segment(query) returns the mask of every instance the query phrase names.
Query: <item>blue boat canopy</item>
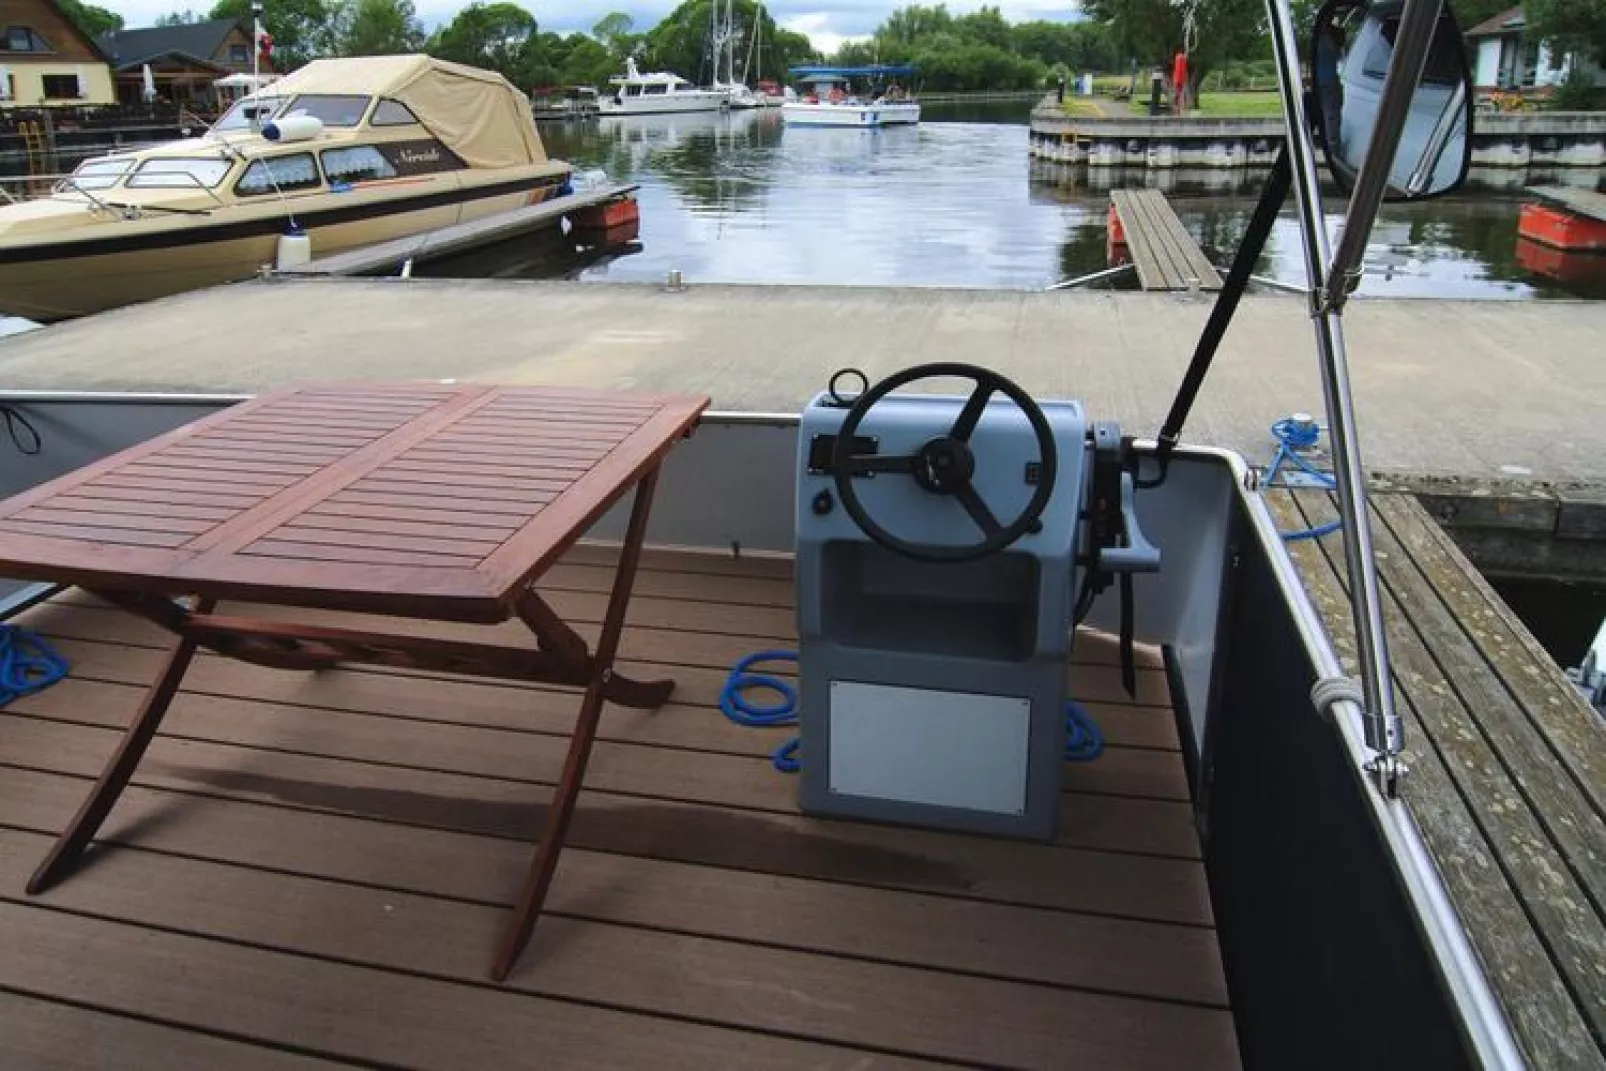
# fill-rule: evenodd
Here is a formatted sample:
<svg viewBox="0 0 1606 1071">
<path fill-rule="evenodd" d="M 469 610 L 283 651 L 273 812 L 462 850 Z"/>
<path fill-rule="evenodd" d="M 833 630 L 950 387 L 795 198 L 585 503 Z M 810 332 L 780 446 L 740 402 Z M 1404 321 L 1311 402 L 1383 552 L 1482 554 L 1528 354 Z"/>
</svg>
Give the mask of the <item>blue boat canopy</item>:
<svg viewBox="0 0 1606 1071">
<path fill-rule="evenodd" d="M 802 80 L 812 76 L 867 77 L 908 76 L 916 74 L 918 70 L 915 66 L 899 66 L 872 65 L 856 67 L 803 66 L 789 68 L 789 74 Z"/>
</svg>

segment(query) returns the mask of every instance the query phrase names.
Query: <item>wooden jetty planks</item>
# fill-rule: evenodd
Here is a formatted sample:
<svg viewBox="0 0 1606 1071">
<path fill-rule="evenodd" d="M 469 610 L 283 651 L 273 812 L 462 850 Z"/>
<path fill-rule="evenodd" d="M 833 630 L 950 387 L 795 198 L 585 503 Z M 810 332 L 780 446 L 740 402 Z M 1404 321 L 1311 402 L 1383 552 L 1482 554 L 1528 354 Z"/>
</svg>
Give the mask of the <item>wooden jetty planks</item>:
<svg viewBox="0 0 1606 1071">
<path fill-rule="evenodd" d="M 1571 774 L 1558 762 L 1475 638 L 1449 608 L 1443 592 L 1459 590 L 1460 610 L 1480 619 L 1487 615 L 1466 604 L 1473 570 L 1446 539 L 1425 540 L 1433 522 L 1413 499 L 1381 495 L 1374 516 L 1398 708 L 1406 723 L 1410 772 L 1402 789 L 1526 1057 L 1538 1068 L 1606 1067 L 1601 1027 L 1606 1008 L 1606 983 L 1597 968 L 1606 952 L 1606 927 L 1594 889 L 1599 879 L 1600 814 Z M 1342 551 L 1333 538 L 1290 544 L 1289 551 L 1346 664 L 1353 671 L 1354 644 Z M 1325 492 L 1269 493 L 1266 500 L 1284 530 L 1323 523 L 1337 516 Z M 1525 676 L 1550 676 L 1566 685 L 1550 659 L 1524 646 Z"/>
<path fill-rule="evenodd" d="M 1159 190 L 1125 189 L 1110 192 L 1144 290 L 1187 290 L 1195 279 L 1200 290 L 1219 290 L 1223 282 Z"/>
</svg>

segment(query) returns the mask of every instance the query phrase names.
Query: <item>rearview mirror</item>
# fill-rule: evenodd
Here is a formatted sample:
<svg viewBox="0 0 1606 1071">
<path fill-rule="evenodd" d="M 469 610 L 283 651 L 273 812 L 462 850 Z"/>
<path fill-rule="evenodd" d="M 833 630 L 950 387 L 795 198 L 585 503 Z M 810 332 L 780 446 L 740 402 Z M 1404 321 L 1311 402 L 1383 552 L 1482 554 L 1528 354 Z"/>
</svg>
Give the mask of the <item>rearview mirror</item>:
<svg viewBox="0 0 1606 1071">
<path fill-rule="evenodd" d="M 1315 18 L 1310 54 L 1313 89 L 1311 116 L 1336 182 L 1347 194 L 1362 166 L 1371 143 L 1404 4 L 1402 0 L 1326 0 Z M 1463 39 L 1446 2 L 1442 6 L 1423 71 L 1413 94 L 1389 174 L 1387 196 L 1391 200 L 1416 200 L 1451 192 L 1463 183 L 1470 165 L 1473 96 Z"/>
</svg>

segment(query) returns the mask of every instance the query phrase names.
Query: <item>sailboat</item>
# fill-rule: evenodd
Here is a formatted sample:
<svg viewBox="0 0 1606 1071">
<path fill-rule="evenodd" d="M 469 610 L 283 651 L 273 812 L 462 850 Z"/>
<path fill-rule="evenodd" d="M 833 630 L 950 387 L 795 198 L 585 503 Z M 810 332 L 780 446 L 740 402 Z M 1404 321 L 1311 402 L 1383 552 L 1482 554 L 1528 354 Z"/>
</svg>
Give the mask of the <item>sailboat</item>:
<svg viewBox="0 0 1606 1071">
<path fill-rule="evenodd" d="M 766 106 L 765 97 L 737 79 L 735 72 L 735 44 L 737 35 L 733 0 L 727 0 L 724 8 L 715 0 L 712 10 L 713 26 L 711 36 L 714 65 L 714 88 L 725 93 L 728 105 L 731 109 L 751 109 Z M 753 42 L 761 31 L 762 8 L 755 20 Z M 723 62 L 724 78 L 720 76 Z M 749 61 L 752 55 L 750 42 Z M 749 65 L 744 65 L 744 73 Z"/>
</svg>

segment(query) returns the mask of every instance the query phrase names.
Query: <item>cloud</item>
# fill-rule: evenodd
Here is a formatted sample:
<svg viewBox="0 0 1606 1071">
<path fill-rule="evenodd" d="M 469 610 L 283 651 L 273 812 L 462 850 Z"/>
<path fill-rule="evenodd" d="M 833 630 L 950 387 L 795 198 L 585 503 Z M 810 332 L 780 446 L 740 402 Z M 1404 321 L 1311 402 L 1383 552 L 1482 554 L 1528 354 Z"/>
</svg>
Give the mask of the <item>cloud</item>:
<svg viewBox="0 0 1606 1071">
<path fill-rule="evenodd" d="M 895 0 L 773 0 L 767 4 L 768 11 L 778 24 L 807 34 L 819 50 L 830 53 L 844 40 L 870 35 L 900 3 Z M 536 15 L 543 29 L 561 33 L 586 32 L 606 13 L 617 9 L 631 15 L 638 29 L 647 29 L 676 8 L 676 0 L 541 0 L 540 4 L 527 0 L 521 4 Z M 1039 19 L 1068 22 L 1081 17 L 1075 0 L 997 0 L 1005 17 L 1012 21 Z M 122 15 L 130 27 L 149 26 L 160 16 L 191 6 L 184 0 L 101 0 L 101 4 Z M 430 29 L 450 20 L 468 0 L 415 0 L 418 15 Z M 951 0 L 947 7 L 956 14 L 977 9 L 984 0 Z M 204 14 L 211 9 L 211 0 L 195 0 L 192 9 Z"/>
</svg>

